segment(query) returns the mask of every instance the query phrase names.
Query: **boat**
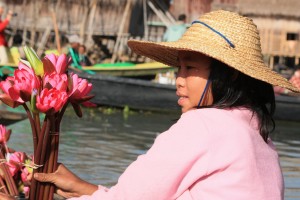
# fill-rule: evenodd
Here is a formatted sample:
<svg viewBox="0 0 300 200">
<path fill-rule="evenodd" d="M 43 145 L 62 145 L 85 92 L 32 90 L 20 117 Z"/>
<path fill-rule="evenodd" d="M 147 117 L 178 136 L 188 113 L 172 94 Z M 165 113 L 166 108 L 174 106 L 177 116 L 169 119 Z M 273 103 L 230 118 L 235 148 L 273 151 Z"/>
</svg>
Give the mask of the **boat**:
<svg viewBox="0 0 300 200">
<path fill-rule="evenodd" d="M 0 78 L 2 77 L 9 76 L 13 75 L 14 71 L 18 66 L 17 64 L 13 63 L 9 63 L 5 64 L 0 64 Z"/>
<path fill-rule="evenodd" d="M 128 77 L 135 78 L 146 79 L 150 80 L 155 78 L 156 74 L 160 73 L 164 73 L 170 71 L 174 71 L 177 69 L 176 68 L 168 66 L 158 62 L 153 62 L 143 63 L 137 64 L 129 62 L 118 62 L 116 63 L 102 63 L 96 64 L 92 66 L 73 66 L 73 67 L 91 74 L 98 74 L 114 76 Z M 17 64 L 13 63 L 8 63 L 6 64 L 0 64 L 0 76 L 8 75 L 12 75 L 14 71 L 17 67 Z"/>
<path fill-rule="evenodd" d="M 96 96 L 90 101 L 93 103 L 102 106 L 110 106 L 123 108 L 127 106 L 131 109 L 136 110 L 141 110 L 158 112 L 179 113 L 181 110 L 177 103 L 178 98 L 175 93 L 176 89 L 174 85 L 157 83 L 152 81 L 110 76 L 98 74 L 93 75 L 85 73 L 79 73 L 80 77 L 87 79 L 93 84 L 93 88 L 92 93 Z M 281 120 L 300 121 L 300 97 L 278 95 L 275 96 L 276 102 L 276 106 L 275 119 Z"/>
<path fill-rule="evenodd" d="M 180 112 L 180 108 L 177 104 L 177 97 L 175 93 L 175 85 L 170 85 L 157 83 L 147 80 L 129 78 L 110 76 L 99 74 L 95 74 L 93 75 L 85 73 L 77 73 L 80 77 L 89 80 L 93 85 L 93 89 L 91 93 L 96 96 L 90 101 L 93 103 L 104 106 L 110 106 L 123 108 L 123 107 L 127 106 L 131 109 L 140 110 L 154 111 L 167 112 Z"/>
<path fill-rule="evenodd" d="M 151 75 L 155 75 L 158 73 L 163 73 L 171 70 L 175 70 L 175 68 L 174 67 L 170 67 L 161 63 L 157 62 L 153 62 L 136 64 L 129 62 L 119 62 L 117 63 L 108 63 L 96 64 L 93 66 L 82 66 L 83 71 L 84 70 L 89 70 L 105 75 L 122 76 L 131 77 L 138 76 Z"/>
<path fill-rule="evenodd" d="M 18 122 L 27 118 L 25 111 L 22 111 L 18 109 L 14 109 L 9 107 L 5 105 L 0 102 L 0 124 L 7 126 L 8 125 Z"/>
</svg>

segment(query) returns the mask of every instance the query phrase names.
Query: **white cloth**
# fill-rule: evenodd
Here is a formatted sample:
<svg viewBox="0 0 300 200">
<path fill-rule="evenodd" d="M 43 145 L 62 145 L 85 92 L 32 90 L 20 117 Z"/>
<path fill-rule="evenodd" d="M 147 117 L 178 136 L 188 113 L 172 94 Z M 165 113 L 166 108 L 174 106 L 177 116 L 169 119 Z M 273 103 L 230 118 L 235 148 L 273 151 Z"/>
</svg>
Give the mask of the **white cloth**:
<svg viewBox="0 0 300 200">
<path fill-rule="evenodd" d="M 5 46 L 0 46 L 0 63 L 3 64 L 8 63 L 8 57 L 7 50 Z"/>
</svg>

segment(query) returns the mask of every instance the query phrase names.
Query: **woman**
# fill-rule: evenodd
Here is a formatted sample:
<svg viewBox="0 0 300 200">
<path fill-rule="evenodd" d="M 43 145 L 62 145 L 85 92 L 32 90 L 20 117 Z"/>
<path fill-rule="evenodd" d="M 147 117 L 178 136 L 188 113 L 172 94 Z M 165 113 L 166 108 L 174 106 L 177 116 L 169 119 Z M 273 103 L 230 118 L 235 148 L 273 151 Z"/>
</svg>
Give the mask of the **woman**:
<svg viewBox="0 0 300 200">
<path fill-rule="evenodd" d="M 79 64 L 82 66 L 91 66 L 92 64 L 88 57 L 86 53 L 86 46 L 82 44 L 80 44 L 78 50 Z"/>
<path fill-rule="evenodd" d="M 251 20 L 234 13 L 226 11 L 215 11 L 204 15 L 193 23 L 181 39 L 175 42 L 163 42 L 159 43 L 138 41 L 133 40 L 128 42 L 129 47 L 135 52 L 166 64 L 179 67 L 178 75 L 176 82 L 178 101 L 183 113 L 178 121 L 168 130 L 159 135 L 152 146 L 146 154 L 141 156 L 126 169 L 119 179 L 117 184 L 110 189 L 85 182 L 70 172 L 65 166 L 61 165 L 54 174 L 34 174 L 37 181 L 54 183 L 57 187 L 58 194 L 73 199 L 86 199 L 117 200 L 121 199 L 138 200 L 163 200 L 176 199 L 181 200 L 202 199 L 217 200 L 221 199 L 242 200 L 254 199 L 269 200 L 278 200 L 283 199 L 283 179 L 276 151 L 269 137 L 269 133 L 275 126 L 272 116 L 275 108 L 274 93 L 272 85 L 277 85 L 296 92 L 300 92 L 291 83 L 271 70 L 263 63 L 258 32 L 256 27 Z"/>
<path fill-rule="evenodd" d="M 1 64 L 6 63 L 8 63 L 9 59 L 8 61 L 7 48 L 7 43 L 5 39 L 5 30 L 9 23 L 13 15 L 13 13 L 10 9 L 8 12 L 6 17 L 7 18 L 2 21 L 1 17 L 4 12 L 6 6 L 5 3 L 1 2 L 0 3 L 0 62 Z"/>
</svg>

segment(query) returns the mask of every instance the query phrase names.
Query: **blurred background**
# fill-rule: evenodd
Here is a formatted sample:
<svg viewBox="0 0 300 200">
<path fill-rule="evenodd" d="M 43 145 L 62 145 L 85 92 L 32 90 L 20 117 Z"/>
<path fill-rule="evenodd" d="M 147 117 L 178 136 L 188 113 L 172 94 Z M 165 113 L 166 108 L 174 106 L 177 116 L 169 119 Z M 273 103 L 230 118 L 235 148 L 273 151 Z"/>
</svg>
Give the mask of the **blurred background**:
<svg viewBox="0 0 300 200">
<path fill-rule="evenodd" d="M 252 18 L 259 28 L 265 62 L 271 67 L 281 71 L 288 76 L 290 76 L 294 67 L 299 64 L 300 50 L 299 36 L 300 30 L 300 0 L 5 0 L 0 0 L 8 6 L 4 11 L 12 10 L 16 15 L 11 20 L 5 32 L 9 46 L 13 44 L 13 36 L 19 33 L 22 37 L 22 44 L 28 44 L 38 50 L 41 55 L 45 50 L 56 49 L 60 51 L 64 51 L 64 47 L 68 44 L 68 36 L 75 34 L 79 36 L 82 42 L 87 48 L 88 55 L 93 64 L 103 62 L 106 58 L 113 62 L 122 61 L 144 62 L 148 59 L 132 54 L 127 47 L 127 40 L 131 38 L 158 41 L 162 41 L 165 32 L 168 26 L 175 24 L 178 17 L 182 14 L 186 14 L 186 22 L 187 26 L 201 15 L 209 11 L 221 9 L 234 11 Z M 56 28 L 59 33 L 54 33 Z"/>
</svg>

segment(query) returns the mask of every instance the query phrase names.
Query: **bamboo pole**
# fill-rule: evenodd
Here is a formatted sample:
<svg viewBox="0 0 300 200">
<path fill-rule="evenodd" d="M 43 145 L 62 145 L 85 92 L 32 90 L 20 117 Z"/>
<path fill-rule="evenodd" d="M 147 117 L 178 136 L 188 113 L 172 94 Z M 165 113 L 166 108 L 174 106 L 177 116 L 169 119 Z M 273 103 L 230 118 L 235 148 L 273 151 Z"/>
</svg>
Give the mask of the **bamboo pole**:
<svg viewBox="0 0 300 200">
<path fill-rule="evenodd" d="M 273 45 L 275 41 L 274 38 L 274 29 L 270 29 L 269 32 L 269 37 L 270 43 L 269 44 L 270 54 L 272 54 L 273 56 L 274 52 L 274 46 Z"/>
<path fill-rule="evenodd" d="M 87 47 L 93 46 L 92 45 L 93 42 L 92 37 L 94 28 L 93 24 L 94 24 L 95 15 L 97 8 L 98 0 L 93 0 L 91 3 L 90 8 L 91 6 L 91 11 L 89 17 L 88 29 L 87 42 Z"/>
<path fill-rule="evenodd" d="M 121 43 L 121 39 L 123 32 L 127 17 L 129 13 L 131 4 L 131 0 L 127 0 L 126 6 L 124 12 L 123 17 L 122 15 L 122 20 L 120 24 L 119 29 L 117 36 L 116 42 L 114 48 L 113 55 L 111 61 L 111 63 L 114 63 L 116 60 L 118 52 L 120 41 Z"/>
<path fill-rule="evenodd" d="M 60 36 L 58 29 L 56 17 L 56 12 L 54 11 L 52 11 L 52 20 L 54 28 L 55 33 L 55 37 L 57 49 L 60 55 L 61 51 Z"/>
<path fill-rule="evenodd" d="M 88 0 L 87 2 L 86 0 L 84 7 L 83 8 L 84 12 L 80 28 L 80 38 L 84 38 L 86 26 L 87 19 L 89 12 Z"/>
<path fill-rule="evenodd" d="M 149 34 L 148 24 L 147 15 L 147 0 L 143 0 L 143 10 L 144 26 L 144 34 L 145 40 L 148 40 Z"/>
<path fill-rule="evenodd" d="M 162 11 L 158 10 L 151 1 L 148 1 L 148 4 L 149 6 L 159 18 L 166 26 L 170 26 L 172 23 L 172 21 L 171 23 L 167 17 L 166 18 Z"/>
<path fill-rule="evenodd" d="M 280 29 L 280 48 L 279 55 L 283 55 L 286 54 L 285 49 L 285 38 L 286 34 L 284 30 Z"/>
<path fill-rule="evenodd" d="M 37 14 L 37 2 L 38 1 L 34 0 L 32 2 L 31 10 L 32 8 L 32 16 L 33 14 L 32 21 L 32 25 L 31 32 L 30 45 L 33 47 L 35 43 L 36 31 Z"/>
</svg>

